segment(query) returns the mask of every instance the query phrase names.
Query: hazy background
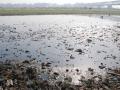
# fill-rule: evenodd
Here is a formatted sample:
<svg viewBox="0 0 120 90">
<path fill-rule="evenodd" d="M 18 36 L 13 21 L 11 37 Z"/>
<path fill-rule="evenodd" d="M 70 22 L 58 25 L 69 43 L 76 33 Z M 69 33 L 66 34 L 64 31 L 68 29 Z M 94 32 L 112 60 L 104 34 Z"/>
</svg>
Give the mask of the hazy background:
<svg viewBox="0 0 120 90">
<path fill-rule="evenodd" d="M 100 2 L 113 1 L 115 0 L 0 0 L 0 3 L 51 3 L 62 4 L 71 3 L 69 4 L 80 3 L 89 3 Z"/>
</svg>

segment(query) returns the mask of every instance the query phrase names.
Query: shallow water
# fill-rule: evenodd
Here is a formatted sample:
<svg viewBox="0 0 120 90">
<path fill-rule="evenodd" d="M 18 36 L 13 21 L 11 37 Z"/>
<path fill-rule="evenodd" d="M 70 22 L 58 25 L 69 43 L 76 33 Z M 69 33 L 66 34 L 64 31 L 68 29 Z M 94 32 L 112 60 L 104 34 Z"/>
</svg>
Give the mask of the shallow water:
<svg viewBox="0 0 120 90">
<path fill-rule="evenodd" d="M 119 36 L 115 36 L 119 33 L 120 33 L 120 29 L 116 26 L 120 23 L 116 21 L 106 20 L 98 18 L 85 16 L 73 15 L 39 15 L 37 16 L 0 16 L 0 59 L 5 61 L 6 60 L 27 60 L 36 59 L 39 63 L 43 62 L 47 62 L 47 61 L 52 63 L 52 66 L 58 68 L 62 70 L 67 68 L 72 69 L 80 68 L 81 72 L 87 71 L 86 70 L 90 67 L 94 69 L 96 70 L 94 71 L 99 71 L 99 67 L 103 62 L 103 65 L 107 67 L 111 67 L 115 68 L 120 66 L 120 41 Z M 82 50 L 82 54 L 75 52 L 78 48 Z M 90 38 L 90 42 L 86 41 Z M 116 37 L 117 39 L 116 43 L 115 41 Z"/>
</svg>

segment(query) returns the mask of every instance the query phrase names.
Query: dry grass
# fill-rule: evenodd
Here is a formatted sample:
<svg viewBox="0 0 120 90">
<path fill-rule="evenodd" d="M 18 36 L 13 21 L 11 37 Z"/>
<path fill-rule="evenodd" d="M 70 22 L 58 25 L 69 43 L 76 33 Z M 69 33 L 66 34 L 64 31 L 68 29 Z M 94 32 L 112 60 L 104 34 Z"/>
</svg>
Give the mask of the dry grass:
<svg viewBox="0 0 120 90">
<path fill-rule="evenodd" d="M 109 14 L 114 15 L 120 15 L 120 9 L 94 9 L 80 8 L 61 8 L 55 7 L 57 8 L 0 8 L 0 15 L 51 15 L 52 13 L 52 15 L 56 14 L 54 15 L 59 14 L 100 14 L 111 15 Z"/>
</svg>

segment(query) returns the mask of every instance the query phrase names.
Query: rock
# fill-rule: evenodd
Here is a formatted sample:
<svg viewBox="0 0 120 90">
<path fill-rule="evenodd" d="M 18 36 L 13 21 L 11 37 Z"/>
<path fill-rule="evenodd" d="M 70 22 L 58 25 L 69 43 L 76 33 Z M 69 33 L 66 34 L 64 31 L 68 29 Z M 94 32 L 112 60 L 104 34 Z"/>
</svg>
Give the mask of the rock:
<svg viewBox="0 0 120 90">
<path fill-rule="evenodd" d="M 90 43 L 93 41 L 91 39 L 87 39 L 87 42 Z"/>
<path fill-rule="evenodd" d="M 6 85 L 9 86 L 13 86 L 13 80 L 12 79 L 8 79 L 6 82 Z"/>
<path fill-rule="evenodd" d="M 26 60 L 21 63 L 24 63 L 29 64 L 31 63 L 27 60 Z"/>
<path fill-rule="evenodd" d="M 61 90 L 66 90 L 66 87 L 62 87 Z"/>
<path fill-rule="evenodd" d="M 94 70 L 95 69 L 89 68 L 88 67 L 88 71 L 93 72 Z"/>
<path fill-rule="evenodd" d="M 71 60 L 66 60 L 66 62 L 69 62 Z"/>
<path fill-rule="evenodd" d="M 71 54 L 70 59 L 75 59 L 75 56 L 74 58 Z"/>
<path fill-rule="evenodd" d="M 60 87 L 62 85 L 62 81 L 58 81 L 57 80 L 56 85 Z"/>
<path fill-rule="evenodd" d="M 75 49 L 73 48 L 67 48 L 67 50 L 73 51 Z"/>
<path fill-rule="evenodd" d="M 79 72 L 79 69 L 76 69 L 77 72 Z"/>
<path fill-rule="evenodd" d="M 8 49 L 4 50 L 7 51 L 8 51 Z"/>
<path fill-rule="evenodd" d="M 88 70 L 92 76 L 94 73 L 94 69 L 90 68 L 88 68 Z"/>
<path fill-rule="evenodd" d="M 82 49 L 79 49 L 75 50 L 75 52 L 79 52 L 79 54 L 82 54 L 83 53 Z"/>
<path fill-rule="evenodd" d="M 26 50 L 25 53 L 29 53 L 31 51 Z"/>
<path fill-rule="evenodd" d="M 42 70 L 43 69 L 47 69 L 45 67 L 45 63 L 41 63 Z"/>
<path fill-rule="evenodd" d="M 51 47 L 49 44 L 48 47 Z"/>
<path fill-rule="evenodd" d="M 120 28 L 120 26 L 117 26 L 117 28 Z"/>
<path fill-rule="evenodd" d="M 3 90 L 3 88 L 4 87 L 0 86 L 0 90 Z"/>
<path fill-rule="evenodd" d="M 33 83 L 33 81 L 29 80 L 27 81 L 26 82 L 27 85 L 32 85 Z"/>
<path fill-rule="evenodd" d="M 102 65 L 104 64 L 102 62 L 101 65 L 98 67 L 101 69 L 103 69 L 107 66 Z"/>
<path fill-rule="evenodd" d="M 55 72 L 53 74 L 57 76 L 59 76 L 59 73 Z"/>
<path fill-rule="evenodd" d="M 118 58 L 116 56 L 112 56 L 113 60 L 114 59 Z"/>
<path fill-rule="evenodd" d="M 117 89 L 120 90 L 120 86 L 118 86 Z"/>
<path fill-rule="evenodd" d="M 69 72 L 69 69 L 66 69 L 66 72 Z"/>
<path fill-rule="evenodd" d="M 51 67 L 51 63 L 49 62 L 47 62 L 46 65 L 46 67 Z"/>
<path fill-rule="evenodd" d="M 72 78 L 71 77 L 67 77 L 63 79 L 65 80 L 63 81 L 71 83 L 72 82 Z"/>
</svg>

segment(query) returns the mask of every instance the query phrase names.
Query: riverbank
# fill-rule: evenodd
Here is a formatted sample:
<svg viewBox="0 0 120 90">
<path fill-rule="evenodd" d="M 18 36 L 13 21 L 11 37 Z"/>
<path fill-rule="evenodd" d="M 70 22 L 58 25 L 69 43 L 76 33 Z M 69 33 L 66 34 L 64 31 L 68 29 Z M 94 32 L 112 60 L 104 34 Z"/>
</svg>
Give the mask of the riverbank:
<svg viewBox="0 0 120 90">
<path fill-rule="evenodd" d="M 68 14 L 75 15 L 80 15 L 78 14 L 89 15 L 93 14 L 100 15 L 120 15 L 120 9 L 98 9 L 84 8 L 61 8 L 58 7 L 54 8 L 0 8 L 0 14 L 1 16 L 16 15 L 56 15 L 61 14 L 70 15 Z"/>
<path fill-rule="evenodd" d="M 52 68 L 51 67 L 51 63 L 47 62 L 48 63 L 41 63 L 38 67 L 35 63 L 35 60 L 28 61 L 26 60 L 22 62 L 18 62 L 10 61 L 0 62 L 0 90 L 36 90 L 99 90 L 119 90 L 120 88 L 120 69 L 115 69 L 113 70 L 109 68 L 110 69 L 105 68 L 107 69 L 106 74 L 106 76 L 104 77 L 101 75 L 95 75 L 94 69 L 90 68 L 88 68 L 88 73 L 92 76 L 87 79 L 86 76 L 81 76 L 81 78 L 79 80 L 79 84 L 76 85 L 71 83 L 72 81 L 72 77 L 65 76 L 61 76 L 61 73 L 59 72 L 54 72 Z M 79 70 L 76 70 L 76 73 L 79 73 Z M 66 70 L 66 73 L 70 71 Z M 59 78 L 63 77 L 63 80 Z"/>
</svg>

